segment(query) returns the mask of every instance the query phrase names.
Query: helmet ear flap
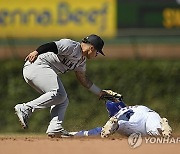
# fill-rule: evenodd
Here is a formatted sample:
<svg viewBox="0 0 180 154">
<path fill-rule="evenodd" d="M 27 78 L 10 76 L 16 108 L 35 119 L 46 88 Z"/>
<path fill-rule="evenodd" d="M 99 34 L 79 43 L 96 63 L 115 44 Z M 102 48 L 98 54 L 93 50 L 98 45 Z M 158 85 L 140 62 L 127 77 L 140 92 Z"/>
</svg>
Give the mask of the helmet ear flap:
<svg viewBox="0 0 180 154">
<path fill-rule="evenodd" d="M 122 102 L 113 102 L 109 100 L 107 101 L 106 102 L 106 108 L 108 112 L 109 116 L 110 117 L 114 116 L 117 112 L 118 113 L 121 108 L 126 107 L 126 105 Z"/>
</svg>

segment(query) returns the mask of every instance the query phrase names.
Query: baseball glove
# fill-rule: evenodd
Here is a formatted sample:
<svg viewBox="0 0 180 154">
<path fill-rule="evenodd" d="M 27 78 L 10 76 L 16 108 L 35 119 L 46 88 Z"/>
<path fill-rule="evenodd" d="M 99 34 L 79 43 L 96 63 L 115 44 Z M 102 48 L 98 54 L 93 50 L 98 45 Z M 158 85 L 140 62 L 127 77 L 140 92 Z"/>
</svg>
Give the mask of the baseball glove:
<svg viewBox="0 0 180 154">
<path fill-rule="evenodd" d="M 120 94 L 111 90 L 102 90 L 103 94 L 99 99 L 110 100 L 111 101 L 118 102 L 123 100 L 123 96 Z"/>
</svg>

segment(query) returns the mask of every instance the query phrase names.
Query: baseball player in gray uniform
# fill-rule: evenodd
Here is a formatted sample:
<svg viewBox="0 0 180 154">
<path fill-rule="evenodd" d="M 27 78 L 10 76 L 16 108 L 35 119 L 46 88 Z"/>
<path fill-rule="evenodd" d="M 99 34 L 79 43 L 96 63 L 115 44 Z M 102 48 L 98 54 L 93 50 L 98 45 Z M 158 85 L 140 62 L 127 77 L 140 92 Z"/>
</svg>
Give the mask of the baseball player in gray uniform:
<svg viewBox="0 0 180 154">
<path fill-rule="evenodd" d="M 46 108 L 50 107 L 51 120 L 47 129 L 46 133 L 51 137 L 55 137 L 70 136 L 69 132 L 65 130 L 62 126 L 62 124 L 66 110 L 69 101 L 64 87 L 58 74 L 64 74 L 69 71 L 74 71 L 78 80 L 79 80 L 82 85 L 95 94 L 99 97 L 101 97 L 106 94 L 88 78 L 86 74 L 86 59 L 92 59 L 96 57 L 98 53 L 104 54 L 102 50 L 104 45 L 104 41 L 98 36 L 93 34 L 83 39 L 81 43 L 70 39 L 61 39 L 61 40 L 48 43 L 42 45 L 28 55 L 25 59 L 26 63 L 24 64 L 23 73 L 24 78 L 27 83 L 37 91 L 43 95 L 31 101 L 22 104 L 18 104 L 14 107 L 16 113 L 23 128 L 26 129 L 28 126 L 28 120 L 32 113 L 37 110 Z"/>
</svg>

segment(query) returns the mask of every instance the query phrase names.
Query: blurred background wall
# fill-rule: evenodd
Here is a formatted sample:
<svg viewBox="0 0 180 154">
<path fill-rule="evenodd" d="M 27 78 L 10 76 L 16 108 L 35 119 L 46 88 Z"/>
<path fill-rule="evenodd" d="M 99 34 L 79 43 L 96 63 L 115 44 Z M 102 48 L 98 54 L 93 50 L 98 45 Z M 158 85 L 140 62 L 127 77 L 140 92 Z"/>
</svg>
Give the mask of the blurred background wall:
<svg viewBox="0 0 180 154">
<path fill-rule="evenodd" d="M 50 0 L 37 1 L 35 0 L 8 0 L 0 0 L 0 93 L 0 133 L 23 132 L 19 127 L 18 121 L 14 113 L 13 108 L 17 103 L 30 101 L 40 95 L 27 85 L 23 79 L 22 70 L 25 56 L 30 52 L 34 50 L 41 44 L 63 38 L 70 38 L 79 41 L 84 37 L 92 33 L 98 34 L 104 39 L 105 43 L 104 51 L 106 55 L 105 57 L 98 57 L 96 60 L 88 62 L 88 73 L 90 77 L 95 83 L 104 89 L 112 89 L 123 94 L 126 103 L 131 105 L 142 104 L 150 107 L 169 119 L 176 133 L 180 132 L 180 77 L 179 79 L 180 70 L 180 0 L 174 0 L 93 0 L 89 1 L 79 0 Z M 76 80 L 73 73 L 69 73 L 69 75 L 61 76 L 69 97 L 70 101 L 64 124 L 66 129 L 71 130 L 87 129 L 98 126 L 103 125 L 108 118 L 106 110 L 102 101 L 98 103 L 99 101 L 94 95 L 85 90 Z M 37 133 L 45 131 L 50 119 L 49 114 L 49 110 L 46 109 L 34 114 L 31 118 L 29 132 Z"/>
<path fill-rule="evenodd" d="M 30 51 L 36 48 L 40 44 L 47 41 L 58 40 L 65 37 L 75 39 L 80 41 L 82 37 L 86 36 L 91 33 L 94 33 L 102 36 L 105 40 L 106 45 L 105 47 L 105 51 L 108 57 L 131 58 L 176 58 L 180 57 L 180 5 L 178 0 L 125 0 L 127 1 L 119 0 L 92 0 L 91 3 L 81 0 L 75 1 L 71 0 L 67 1 L 59 0 L 53 0 L 52 2 L 45 0 L 43 2 L 34 0 L 28 1 L 21 0 L 15 1 L 11 0 L 7 3 L 5 0 L 1 0 L 0 5 L 0 58 L 13 57 L 24 57 Z"/>
</svg>

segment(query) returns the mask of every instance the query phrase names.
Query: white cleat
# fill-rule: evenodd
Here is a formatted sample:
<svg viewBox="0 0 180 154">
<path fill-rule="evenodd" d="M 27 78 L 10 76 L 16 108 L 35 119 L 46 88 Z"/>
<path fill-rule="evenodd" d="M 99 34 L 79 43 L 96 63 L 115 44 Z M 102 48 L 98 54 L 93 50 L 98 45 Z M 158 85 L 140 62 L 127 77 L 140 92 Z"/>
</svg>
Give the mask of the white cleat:
<svg viewBox="0 0 180 154">
<path fill-rule="evenodd" d="M 27 112 L 24 108 L 25 108 L 24 105 L 25 104 L 18 104 L 13 108 L 15 109 L 15 113 L 18 117 L 23 129 L 27 129 L 28 127 L 28 120 L 29 116 Z"/>
<path fill-rule="evenodd" d="M 162 118 L 160 124 L 161 124 L 162 132 L 163 137 L 167 138 L 171 136 L 172 134 L 172 128 L 169 126 L 168 121 L 166 118 Z"/>
<path fill-rule="evenodd" d="M 117 118 L 113 116 L 113 117 L 110 118 L 102 128 L 101 133 L 101 137 L 104 138 L 105 138 L 114 133 L 118 128 L 118 119 Z"/>
<path fill-rule="evenodd" d="M 62 128 L 59 132 L 49 133 L 51 132 L 47 133 L 48 135 L 48 137 L 53 138 L 66 138 L 75 136 Z"/>
</svg>

